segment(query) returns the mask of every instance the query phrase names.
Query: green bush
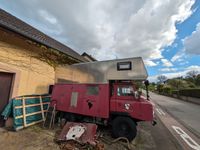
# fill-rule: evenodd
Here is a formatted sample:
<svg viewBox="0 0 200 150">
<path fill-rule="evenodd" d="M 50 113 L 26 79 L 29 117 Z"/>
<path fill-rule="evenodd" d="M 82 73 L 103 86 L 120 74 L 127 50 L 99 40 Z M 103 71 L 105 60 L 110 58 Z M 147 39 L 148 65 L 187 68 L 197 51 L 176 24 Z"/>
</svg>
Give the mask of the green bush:
<svg viewBox="0 0 200 150">
<path fill-rule="evenodd" d="M 165 87 L 161 84 L 160 84 L 158 85 L 157 86 L 157 91 L 160 93 L 164 92 L 163 91 L 163 87 Z"/>
<path fill-rule="evenodd" d="M 162 94 L 171 95 L 171 88 L 169 87 L 164 87 L 162 92 L 164 93 Z"/>
<path fill-rule="evenodd" d="M 180 91 L 179 89 L 179 94 L 183 96 L 187 96 L 192 97 L 200 98 L 200 89 L 181 89 Z"/>
<path fill-rule="evenodd" d="M 172 96 L 174 94 L 178 95 L 179 93 L 179 91 L 177 90 L 172 90 L 171 92 Z"/>
</svg>

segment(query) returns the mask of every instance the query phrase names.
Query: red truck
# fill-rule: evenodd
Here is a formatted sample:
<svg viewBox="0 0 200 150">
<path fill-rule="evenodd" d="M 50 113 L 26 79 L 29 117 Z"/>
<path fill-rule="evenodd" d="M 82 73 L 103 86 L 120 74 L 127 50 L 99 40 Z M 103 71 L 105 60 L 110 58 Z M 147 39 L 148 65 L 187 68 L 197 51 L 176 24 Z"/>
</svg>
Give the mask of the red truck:
<svg viewBox="0 0 200 150">
<path fill-rule="evenodd" d="M 137 133 L 137 122 L 142 121 L 153 121 L 154 117 L 153 105 L 146 97 L 142 96 L 137 87 L 134 81 L 139 80 L 146 80 L 147 76 L 147 73 L 143 63 L 142 58 L 136 57 L 137 58 L 122 59 L 106 61 L 102 61 L 89 63 L 83 63 L 72 66 L 74 73 L 76 77 L 75 72 L 82 72 L 88 74 L 87 79 L 85 79 L 84 83 L 59 83 L 54 85 L 52 96 L 52 101 L 56 106 L 57 111 L 61 112 L 63 119 L 64 117 L 67 121 L 80 122 L 90 122 L 98 124 L 108 125 L 112 125 L 112 135 L 115 137 L 125 137 L 130 140 L 130 141 L 134 139 Z M 78 79 L 73 81 L 78 82 Z"/>
</svg>

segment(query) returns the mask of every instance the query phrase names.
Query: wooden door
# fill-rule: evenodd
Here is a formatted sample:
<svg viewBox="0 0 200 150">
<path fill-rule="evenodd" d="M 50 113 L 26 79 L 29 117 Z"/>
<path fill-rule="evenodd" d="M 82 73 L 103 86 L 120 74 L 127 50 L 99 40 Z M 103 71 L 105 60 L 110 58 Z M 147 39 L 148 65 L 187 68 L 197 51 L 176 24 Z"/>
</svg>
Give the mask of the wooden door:
<svg viewBox="0 0 200 150">
<path fill-rule="evenodd" d="M 12 84 L 13 74 L 11 73 L 0 72 L 0 113 L 2 112 L 5 107 L 8 103 L 10 96 L 11 88 Z"/>
</svg>

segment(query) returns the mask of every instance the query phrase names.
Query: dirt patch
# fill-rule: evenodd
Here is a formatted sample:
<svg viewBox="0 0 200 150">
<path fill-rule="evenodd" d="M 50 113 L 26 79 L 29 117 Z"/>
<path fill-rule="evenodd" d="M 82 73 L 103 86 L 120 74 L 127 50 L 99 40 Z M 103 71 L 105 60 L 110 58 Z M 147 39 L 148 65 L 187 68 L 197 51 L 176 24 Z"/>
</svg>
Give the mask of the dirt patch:
<svg viewBox="0 0 200 150">
<path fill-rule="evenodd" d="M 4 149 L 5 150 L 46 150 L 59 150 L 59 146 L 55 143 L 54 144 L 54 139 L 55 131 L 53 130 L 47 130 L 43 129 L 39 126 L 33 126 L 26 129 L 21 130 L 17 132 L 13 131 L 8 131 L 5 129 L 1 128 L 0 133 L 0 147 Z"/>
<path fill-rule="evenodd" d="M 5 150 L 40 150 L 60 150 L 60 148 L 58 144 L 54 142 L 57 135 L 60 133 L 61 130 L 58 126 L 55 130 L 50 130 L 44 129 L 38 125 L 37 125 L 18 131 L 19 132 L 5 130 L 7 129 L 0 128 L 0 147 L 4 149 Z M 129 148 L 135 150 L 146 150 L 155 149 L 155 144 L 153 139 L 149 131 L 145 129 L 141 123 L 138 126 L 138 134 L 136 138 L 130 143 L 128 145 L 127 141 L 119 140 L 115 141 L 111 136 L 109 128 L 101 127 L 100 126 L 98 132 L 99 136 L 99 143 L 104 145 L 105 150 L 125 150 Z M 88 149 L 88 147 L 85 148 Z"/>
<path fill-rule="evenodd" d="M 137 128 L 138 130 L 137 136 L 136 137 L 132 142 L 128 143 L 127 141 L 123 140 L 117 140 L 117 141 L 111 137 L 110 131 L 109 130 L 111 129 L 105 128 L 100 129 L 103 136 L 100 136 L 100 142 L 101 142 L 105 145 L 105 149 L 108 150 L 125 150 L 130 148 L 132 150 L 155 150 L 155 143 L 153 138 L 150 133 L 150 131 L 145 128 L 142 127 L 144 127 L 143 123 L 139 123 Z"/>
</svg>

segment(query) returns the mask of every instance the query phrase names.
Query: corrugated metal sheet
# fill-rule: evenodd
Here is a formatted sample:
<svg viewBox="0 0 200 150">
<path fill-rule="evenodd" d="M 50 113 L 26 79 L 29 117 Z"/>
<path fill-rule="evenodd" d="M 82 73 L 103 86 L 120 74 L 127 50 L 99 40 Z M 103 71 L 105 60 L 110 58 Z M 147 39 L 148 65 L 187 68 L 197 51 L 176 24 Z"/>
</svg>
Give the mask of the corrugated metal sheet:
<svg viewBox="0 0 200 150">
<path fill-rule="evenodd" d="M 108 83 L 109 80 L 146 80 L 146 79 L 148 76 L 147 72 L 142 59 L 141 57 L 136 57 L 132 58 L 120 59 L 104 61 L 99 61 L 93 62 L 83 63 L 71 65 L 73 67 L 71 67 L 73 74 L 73 81 L 75 81 L 79 82 L 79 80 L 77 79 L 81 78 L 82 73 L 83 74 L 87 74 L 87 82 L 86 80 L 83 82 L 90 83 Z M 121 70 L 117 67 L 119 67 L 120 64 L 122 66 Z M 126 67 L 131 67 L 127 69 Z"/>
</svg>

